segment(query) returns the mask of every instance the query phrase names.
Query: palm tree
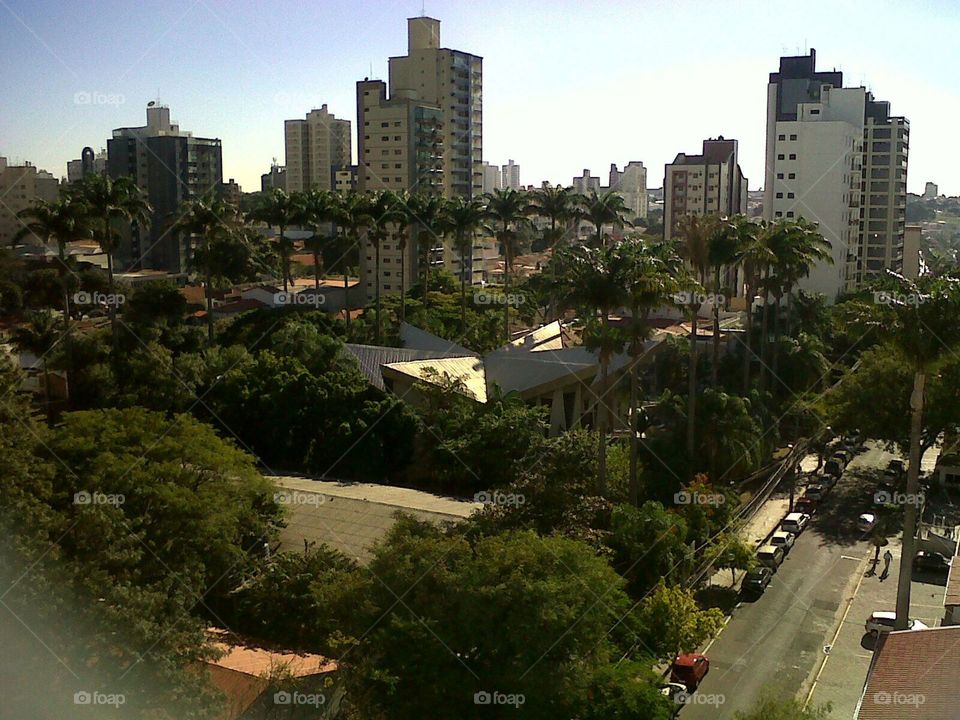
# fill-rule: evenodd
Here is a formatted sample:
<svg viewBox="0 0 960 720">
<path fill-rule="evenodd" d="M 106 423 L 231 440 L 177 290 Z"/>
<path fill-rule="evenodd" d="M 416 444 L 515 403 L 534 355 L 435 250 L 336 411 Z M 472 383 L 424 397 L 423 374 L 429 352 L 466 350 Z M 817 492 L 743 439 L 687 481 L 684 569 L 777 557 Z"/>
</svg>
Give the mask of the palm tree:
<svg viewBox="0 0 960 720">
<path fill-rule="evenodd" d="M 514 260 L 518 252 L 518 228 L 525 220 L 528 213 L 529 203 L 526 197 L 512 188 L 495 190 L 486 196 L 486 216 L 491 222 L 490 230 L 495 234 L 503 250 L 504 256 L 504 326 L 506 342 L 510 341 L 509 320 L 509 303 L 510 277 Z"/>
<path fill-rule="evenodd" d="M 352 191 L 341 197 L 335 212 L 336 221 L 342 230 L 342 236 L 346 242 L 340 259 L 342 264 L 343 276 L 345 321 L 348 329 L 350 325 L 350 314 L 347 302 L 349 281 L 349 267 L 347 263 L 349 251 L 360 247 L 361 235 L 372 223 L 370 198 L 362 193 Z M 377 279 L 379 285 L 379 275 Z"/>
<path fill-rule="evenodd" d="M 714 295 L 712 302 L 713 326 L 713 339 L 711 373 L 712 387 L 717 388 L 719 384 L 718 378 L 720 357 L 720 298 L 726 295 L 722 282 L 723 272 L 736 264 L 739 245 L 740 225 L 749 221 L 741 215 L 719 220 L 714 232 L 709 239 L 708 260 L 713 272 L 711 289 Z"/>
<path fill-rule="evenodd" d="M 572 187 L 554 186 L 549 185 L 531 192 L 533 201 L 532 210 L 538 216 L 549 220 L 550 226 L 544 233 L 544 237 L 552 251 L 556 250 L 558 244 L 567 238 L 570 221 L 579 215 L 579 197 L 574 194 Z"/>
<path fill-rule="evenodd" d="M 289 194 L 278 188 L 273 188 L 261 201 L 260 205 L 247 214 L 249 220 L 266 223 L 270 226 L 278 228 L 278 237 L 277 242 L 281 263 L 281 271 L 284 293 L 288 292 L 291 277 L 290 268 L 290 256 L 292 249 L 292 244 L 285 234 L 286 229 L 295 224 L 303 217 L 303 208 L 305 204 L 305 196 L 300 193 Z"/>
<path fill-rule="evenodd" d="M 704 290 L 707 285 L 711 259 L 710 254 L 711 239 L 717 226 L 716 217 L 688 215 L 682 218 L 679 227 L 679 233 L 681 241 L 680 254 L 686 262 L 692 276 L 685 284 L 683 301 L 689 311 L 691 323 L 688 378 L 687 451 L 690 458 L 694 458 L 695 448 L 695 426 L 697 379 L 697 346 L 698 316 Z"/>
<path fill-rule="evenodd" d="M 92 218 L 98 218 L 102 224 L 101 248 L 107 256 L 107 263 L 109 292 L 112 297 L 116 297 L 114 278 L 114 255 L 117 245 L 117 238 L 113 230 L 114 222 L 118 221 L 132 225 L 145 226 L 150 222 L 152 210 L 143 193 L 131 177 L 121 177 L 114 179 L 105 174 L 94 173 L 85 177 L 77 190 L 79 199 L 87 206 L 89 214 Z M 114 350 L 116 354 L 118 338 L 116 326 L 117 303 L 111 303 L 109 307 Z"/>
<path fill-rule="evenodd" d="M 415 239 L 419 261 L 422 272 L 423 301 L 424 307 L 428 307 L 429 297 L 429 280 L 431 252 L 436 241 L 440 236 L 440 226 L 447 202 L 442 196 L 420 192 L 410 196 L 407 205 L 409 213 L 408 222 L 411 226 L 416 226 Z"/>
<path fill-rule="evenodd" d="M 631 417 L 629 487 L 629 500 L 635 505 L 639 505 L 640 493 L 638 466 L 640 429 L 639 424 L 639 362 L 643 352 L 644 342 L 650 335 L 649 315 L 651 311 L 666 304 L 669 298 L 678 291 L 677 277 L 682 275 L 682 261 L 667 243 L 651 243 L 640 238 L 632 238 L 621 242 L 619 251 L 624 260 L 623 276 L 631 312 L 629 352 L 632 358 L 630 369 L 630 407 Z"/>
<path fill-rule="evenodd" d="M 48 356 L 61 339 L 61 335 L 56 326 L 57 321 L 49 311 L 40 311 L 29 314 L 29 323 L 18 326 L 12 331 L 12 341 L 19 350 L 30 352 L 40 360 L 43 378 L 44 405 L 49 422 L 53 420 L 53 414 L 50 397 L 50 389 L 48 365 Z"/>
<path fill-rule="evenodd" d="M 814 266 L 821 263 L 833 264 L 832 244 L 820 234 L 817 226 L 801 218 L 796 221 L 789 221 L 781 225 L 771 239 L 771 249 L 776 259 L 773 265 L 775 274 L 770 287 L 775 299 L 774 332 L 775 340 L 772 362 L 772 371 L 775 376 L 778 370 L 779 346 L 781 340 L 780 327 L 780 309 L 782 297 L 786 296 L 787 324 L 787 332 L 790 333 L 793 289 L 803 277 L 807 277 Z"/>
<path fill-rule="evenodd" d="M 369 211 L 370 219 L 370 229 L 368 237 L 374 247 L 375 255 L 375 301 L 376 323 L 376 338 L 378 345 L 382 336 L 380 259 L 382 242 L 388 238 L 391 233 L 391 228 L 397 224 L 405 223 L 406 209 L 404 204 L 396 194 L 390 190 L 383 190 L 373 195 L 370 199 Z"/>
<path fill-rule="evenodd" d="M 304 245 L 312 253 L 314 270 L 315 292 L 319 294 L 323 250 L 329 239 L 321 233 L 321 226 L 334 220 L 337 206 L 337 198 L 333 192 L 319 189 L 313 189 L 305 194 L 301 208 L 301 214 L 297 221 L 302 225 L 312 228 L 313 234 L 305 240 Z"/>
<path fill-rule="evenodd" d="M 584 198 L 582 216 L 594 224 L 596 231 L 594 246 L 599 247 L 606 245 L 602 231 L 603 225 L 610 225 L 616 228 L 622 228 L 631 224 L 626 218 L 628 209 L 622 196 L 614 191 L 608 191 L 599 195 L 593 190 L 590 195 Z"/>
<path fill-rule="evenodd" d="M 410 226 L 413 221 L 411 214 L 410 201 L 410 195 L 405 189 L 395 192 L 399 205 L 399 210 L 394 219 L 394 230 L 393 237 L 399 254 L 400 266 L 400 301 L 399 320 L 401 324 L 405 322 L 406 299 L 407 291 L 406 255 L 408 244 L 408 237 Z"/>
<path fill-rule="evenodd" d="M 214 343 L 214 333 L 212 295 L 213 268 L 216 260 L 211 253 L 211 241 L 229 239 L 237 236 L 240 224 L 237 209 L 218 193 L 212 192 L 201 198 L 197 198 L 187 202 L 180 208 L 180 217 L 172 226 L 171 231 L 200 237 L 204 279 L 208 336 L 208 345 L 212 347 Z"/>
<path fill-rule="evenodd" d="M 601 372 L 600 393 L 595 399 L 596 422 L 599 436 L 597 492 L 601 495 L 606 494 L 606 447 L 608 424 L 610 412 L 606 397 L 609 389 L 609 365 L 612 358 L 623 346 L 623 335 L 609 324 L 609 315 L 627 301 L 625 288 L 627 256 L 621 254 L 618 247 L 606 248 L 569 247 L 558 250 L 560 277 L 568 290 L 564 298 L 566 307 L 582 308 L 593 316 L 587 324 L 584 335 L 587 347 L 597 351 Z"/>
<path fill-rule="evenodd" d="M 745 315 L 743 379 L 743 392 L 745 396 L 750 391 L 750 370 L 753 354 L 751 347 L 753 327 L 753 302 L 757 287 L 760 269 L 775 260 L 773 254 L 764 238 L 768 232 L 766 223 L 743 223 L 738 226 L 739 244 L 737 255 L 737 260 L 742 270 L 744 283 Z"/>
<path fill-rule="evenodd" d="M 888 270 L 888 275 L 894 290 L 888 294 L 888 303 L 875 306 L 875 310 L 866 317 L 868 324 L 881 329 L 909 361 L 914 372 L 914 384 L 910 402 L 911 410 L 910 447 L 906 490 L 908 498 L 919 498 L 919 478 L 923 417 L 925 376 L 945 351 L 953 352 L 952 348 L 960 338 L 960 280 L 949 278 L 922 279 L 915 282 Z M 904 506 L 901 561 L 899 570 L 896 612 L 896 630 L 907 629 L 910 606 L 910 599 L 917 516 L 917 502 L 906 502 Z"/>
<path fill-rule="evenodd" d="M 453 243 L 459 255 L 460 261 L 461 309 L 461 336 L 465 335 L 467 331 L 466 314 L 466 292 L 468 261 L 472 256 L 475 232 L 482 224 L 485 214 L 485 209 L 481 200 L 476 198 L 468 199 L 461 197 L 456 197 L 447 205 L 442 224 L 443 230 L 453 236 Z"/>
<path fill-rule="evenodd" d="M 70 291 L 67 273 L 74 274 L 67 255 L 67 243 L 74 240 L 92 237 L 92 226 L 87 206 L 71 195 L 67 195 L 56 202 L 50 203 L 41 202 L 19 212 L 18 217 L 24 225 L 13 237 L 14 245 L 25 237 L 32 235 L 41 239 L 47 247 L 52 241 L 57 246 L 58 269 L 63 297 L 63 329 L 67 359 L 67 385 L 69 389 L 73 368 L 72 345 L 70 334 Z"/>
</svg>

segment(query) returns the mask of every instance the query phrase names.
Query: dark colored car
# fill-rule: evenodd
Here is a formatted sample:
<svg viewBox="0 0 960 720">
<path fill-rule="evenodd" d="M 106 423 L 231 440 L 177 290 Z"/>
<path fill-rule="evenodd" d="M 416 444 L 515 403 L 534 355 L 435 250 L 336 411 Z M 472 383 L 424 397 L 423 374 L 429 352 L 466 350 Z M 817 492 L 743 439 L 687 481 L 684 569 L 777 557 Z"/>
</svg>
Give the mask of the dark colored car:
<svg viewBox="0 0 960 720">
<path fill-rule="evenodd" d="M 840 460 L 832 457 L 831 459 L 827 460 L 824 466 L 824 473 L 838 478 L 843 472 L 843 466 Z"/>
<path fill-rule="evenodd" d="M 677 656 L 672 664 L 670 681 L 684 684 L 690 693 L 695 692 L 699 684 L 709 671 L 709 661 L 706 655 L 691 653 Z"/>
<path fill-rule="evenodd" d="M 744 578 L 742 585 L 742 591 L 746 594 L 757 595 L 762 594 L 771 581 L 773 576 L 772 570 L 767 567 L 760 567 L 756 569 L 749 571 Z"/>
<path fill-rule="evenodd" d="M 944 555 L 934 552 L 920 551 L 915 556 L 913 562 L 913 568 L 918 571 L 939 572 L 945 572 L 949 570 L 950 566 L 950 562 Z"/>
<path fill-rule="evenodd" d="M 797 499 L 793 507 L 794 512 L 798 512 L 812 515 L 816 512 L 818 504 L 817 501 L 805 495 Z"/>
</svg>

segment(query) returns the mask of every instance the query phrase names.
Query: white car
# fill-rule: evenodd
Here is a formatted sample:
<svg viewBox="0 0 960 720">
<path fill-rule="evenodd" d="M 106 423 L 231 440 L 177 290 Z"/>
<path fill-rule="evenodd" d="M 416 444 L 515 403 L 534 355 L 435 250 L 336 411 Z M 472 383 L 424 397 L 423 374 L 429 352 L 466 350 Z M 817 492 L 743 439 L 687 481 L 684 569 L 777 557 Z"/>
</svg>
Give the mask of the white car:
<svg viewBox="0 0 960 720">
<path fill-rule="evenodd" d="M 781 531 L 789 532 L 797 535 L 802 532 L 810 521 L 810 514 L 795 512 L 786 515 L 782 521 L 780 527 Z"/>
<path fill-rule="evenodd" d="M 876 611 L 869 616 L 865 623 L 865 632 L 877 635 L 888 632 L 893 631 L 896 621 L 896 613 L 888 611 Z M 928 629 L 927 625 L 920 621 L 915 619 L 909 619 L 907 630 L 913 630 Z"/>
<path fill-rule="evenodd" d="M 781 548 L 785 554 L 791 549 L 795 542 L 796 537 L 793 533 L 785 531 L 778 531 L 773 533 L 769 540 L 769 544 Z"/>
<path fill-rule="evenodd" d="M 871 513 L 863 513 L 858 517 L 857 524 L 857 529 L 861 532 L 870 532 L 876 526 L 877 518 L 875 514 Z"/>
</svg>

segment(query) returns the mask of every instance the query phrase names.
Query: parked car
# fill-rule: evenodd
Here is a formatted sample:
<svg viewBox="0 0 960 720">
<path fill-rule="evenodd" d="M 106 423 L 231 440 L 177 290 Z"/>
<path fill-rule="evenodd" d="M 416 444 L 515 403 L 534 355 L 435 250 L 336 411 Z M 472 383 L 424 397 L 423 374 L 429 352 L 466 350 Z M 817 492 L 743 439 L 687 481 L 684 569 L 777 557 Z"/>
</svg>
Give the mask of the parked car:
<svg viewBox="0 0 960 720">
<path fill-rule="evenodd" d="M 688 692 L 687 688 L 684 684 L 676 682 L 660 683 L 659 688 L 661 695 L 668 698 L 672 701 L 677 702 L 683 701 Z"/>
<path fill-rule="evenodd" d="M 876 611 L 869 616 L 865 622 L 865 632 L 877 635 L 892 631 L 894 628 L 896 620 L 896 613 L 888 611 Z M 909 619 L 907 629 L 911 630 L 928 629 L 927 625 L 920 621 L 915 619 Z"/>
<path fill-rule="evenodd" d="M 842 464 L 844 468 L 849 464 L 853 457 L 853 455 L 850 451 L 845 449 L 835 451 L 833 458 L 838 459 Z"/>
<path fill-rule="evenodd" d="M 709 660 L 705 655 L 694 653 L 677 655 L 671 667 L 670 682 L 684 685 L 689 693 L 695 692 L 700 683 L 709 671 Z"/>
<path fill-rule="evenodd" d="M 807 486 L 803 496 L 810 498 L 816 502 L 818 502 L 823 499 L 828 489 L 823 485 L 819 483 L 815 483 Z"/>
<path fill-rule="evenodd" d="M 832 457 L 826 461 L 824 467 L 824 473 L 837 478 L 842 474 L 844 468 L 844 464 L 841 459 Z"/>
<path fill-rule="evenodd" d="M 784 559 L 784 553 L 782 549 L 773 545 L 767 544 L 759 547 L 756 552 L 756 556 L 759 564 L 768 568 L 774 571 L 781 565 Z"/>
<path fill-rule="evenodd" d="M 903 476 L 906 472 L 906 464 L 904 460 L 900 459 L 892 459 L 888 464 L 885 473 L 894 474 L 898 476 Z"/>
<path fill-rule="evenodd" d="M 741 590 L 744 594 L 757 595 L 762 594 L 772 580 L 773 572 L 769 567 L 761 566 L 748 572 L 744 578 L 742 583 Z"/>
<path fill-rule="evenodd" d="M 810 515 L 799 512 L 791 512 L 785 516 L 780 525 L 780 530 L 792 533 L 798 536 L 806 527 L 810 520 Z"/>
<path fill-rule="evenodd" d="M 770 538 L 769 544 L 781 548 L 786 555 L 794 544 L 796 537 L 792 532 L 783 531 L 781 530 L 773 533 Z"/>
<path fill-rule="evenodd" d="M 940 553 L 925 551 L 920 551 L 915 556 L 913 562 L 913 568 L 918 571 L 939 572 L 947 572 L 950 568 L 950 560 Z"/>
<path fill-rule="evenodd" d="M 828 489 L 832 489 L 837 483 L 839 479 L 839 476 L 824 472 L 816 476 L 816 483 L 821 485 Z"/>
<path fill-rule="evenodd" d="M 872 513 L 863 513 L 858 517 L 857 524 L 857 528 L 859 531 L 864 533 L 872 531 L 876 525 L 877 521 L 876 515 Z"/>
<path fill-rule="evenodd" d="M 794 504 L 794 510 L 811 516 L 816 513 L 819 504 L 817 500 L 805 494 L 796 500 Z"/>
</svg>

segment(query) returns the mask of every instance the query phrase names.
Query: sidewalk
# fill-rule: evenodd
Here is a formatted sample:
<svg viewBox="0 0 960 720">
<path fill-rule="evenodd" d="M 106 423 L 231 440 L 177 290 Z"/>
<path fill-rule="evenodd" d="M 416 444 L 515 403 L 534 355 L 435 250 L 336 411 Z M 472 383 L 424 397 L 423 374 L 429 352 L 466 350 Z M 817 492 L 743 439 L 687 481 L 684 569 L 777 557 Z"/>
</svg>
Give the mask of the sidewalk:
<svg viewBox="0 0 960 720">
<path fill-rule="evenodd" d="M 790 503 L 788 490 L 782 491 L 775 491 L 758 511 L 741 527 L 739 533 L 746 542 L 759 546 L 774 532 L 783 518 L 788 512 Z M 707 586 L 729 587 L 736 589 L 743 577 L 743 573 L 738 574 L 736 582 L 731 582 L 731 573 L 727 568 L 716 572 L 708 579 Z M 809 454 L 801 460 L 800 466 L 801 472 L 810 472 L 816 469 L 818 461 L 817 454 Z M 798 484 L 794 496 L 799 497 L 803 490 Z"/>
</svg>

